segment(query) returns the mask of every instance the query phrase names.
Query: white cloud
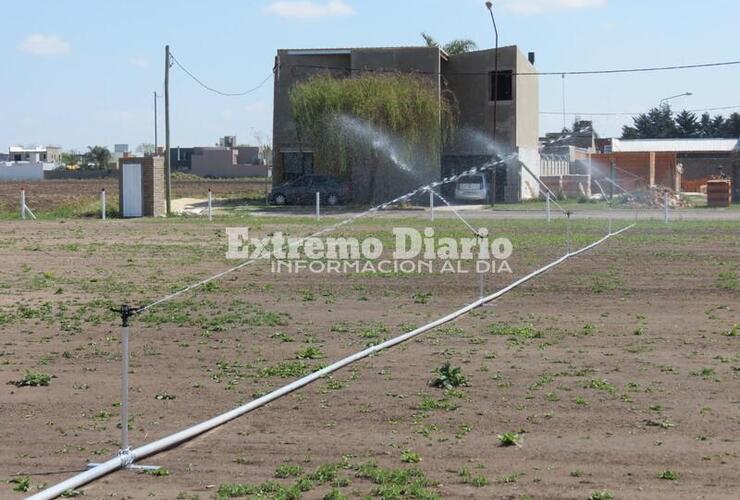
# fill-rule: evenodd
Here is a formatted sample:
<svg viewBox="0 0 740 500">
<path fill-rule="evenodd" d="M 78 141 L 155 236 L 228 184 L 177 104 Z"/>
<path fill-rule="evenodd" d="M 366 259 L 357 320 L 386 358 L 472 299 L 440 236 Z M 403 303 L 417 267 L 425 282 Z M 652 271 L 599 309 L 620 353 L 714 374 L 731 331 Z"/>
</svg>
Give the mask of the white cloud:
<svg viewBox="0 0 740 500">
<path fill-rule="evenodd" d="M 328 0 L 324 2 L 309 0 L 281 0 L 277 1 L 273 1 L 264 8 L 264 13 L 273 14 L 281 17 L 299 19 L 315 19 L 329 17 L 347 16 L 355 13 L 353 7 L 342 0 Z"/>
<path fill-rule="evenodd" d="M 500 0 L 508 10 L 517 13 L 531 15 L 541 14 L 547 12 L 602 7 L 606 5 L 607 0 Z"/>
<path fill-rule="evenodd" d="M 31 34 L 24 39 L 18 46 L 19 51 L 30 54 L 40 56 L 53 56 L 66 54 L 70 51 L 71 47 L 68 42 L 54 35 L 36 34 Z"/>
<path fill-rule="evenodd" d="M 148 69 L 151 65 L 150 61 L 149 60 L 145 58 L 135 57 L 136 58 L 131 58 L 129 62 L 134 67 L 141 69 Z"/>
</svg>

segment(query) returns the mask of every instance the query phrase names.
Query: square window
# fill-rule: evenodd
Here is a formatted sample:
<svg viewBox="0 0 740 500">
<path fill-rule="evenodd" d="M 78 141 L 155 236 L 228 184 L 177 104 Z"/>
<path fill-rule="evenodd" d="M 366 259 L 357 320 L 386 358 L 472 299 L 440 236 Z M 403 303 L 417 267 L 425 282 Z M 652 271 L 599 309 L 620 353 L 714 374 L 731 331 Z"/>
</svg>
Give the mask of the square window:
<svg viewBox="0 0 740 500">
<path fill-rule="evenodd" d="M 491 101 L 511 101 L 513 98 L 513 72 L 509 70 L 504 71 L 498 71 L 497 76 L 491 71 Z"/>
</svg>

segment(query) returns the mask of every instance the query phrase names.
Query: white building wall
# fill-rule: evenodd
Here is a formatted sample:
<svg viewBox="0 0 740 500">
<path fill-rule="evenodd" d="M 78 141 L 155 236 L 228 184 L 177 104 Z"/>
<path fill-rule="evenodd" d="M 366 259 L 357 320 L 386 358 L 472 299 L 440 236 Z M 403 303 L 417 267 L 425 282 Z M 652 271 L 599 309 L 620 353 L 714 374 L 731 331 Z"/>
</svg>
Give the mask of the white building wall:
<svg viewBox="0 0 740 500">
<path fill-rule="evenodd" d="M 540 191 L 540 185 L 537 179 L 530 175 L 523 167 L 521 170 L 521 191 L 520 195 L 522 200 L 539 199 Z M 537 176 L 541 176 L 540 155 L 538 150 L 534 148 L 519 148 L 518 155 L 519 160 L 523 163 Z"/>
<path fill-rule="evenodd" d="M 0 181 L 27 181 L 44 180 L 44 163 L 26 163 L 4 162 L 0 164 Z"/>
</svg>

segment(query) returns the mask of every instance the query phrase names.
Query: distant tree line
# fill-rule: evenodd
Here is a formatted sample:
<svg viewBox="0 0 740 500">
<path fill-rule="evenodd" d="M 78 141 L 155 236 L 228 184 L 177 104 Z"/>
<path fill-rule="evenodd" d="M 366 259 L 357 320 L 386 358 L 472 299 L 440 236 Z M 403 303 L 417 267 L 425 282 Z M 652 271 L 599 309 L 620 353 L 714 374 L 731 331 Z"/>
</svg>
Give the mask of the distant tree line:
<svg viewBox="0 0 740 500">
<path fill-rule="evenodd" d="M 736 112 L 731 114 L 728 118 L 718 115 L 712 117 L 708 112 L 698 116 L 693 112 L 685 110 L 675 114 L 668 104 L 651 109 L 648 113 L 643 113 L 633 118 L 633 125 L 627 125 L 622 128 L 622 139 L 688 138 L 740 138 L 740 114 Z"/>
</svg>

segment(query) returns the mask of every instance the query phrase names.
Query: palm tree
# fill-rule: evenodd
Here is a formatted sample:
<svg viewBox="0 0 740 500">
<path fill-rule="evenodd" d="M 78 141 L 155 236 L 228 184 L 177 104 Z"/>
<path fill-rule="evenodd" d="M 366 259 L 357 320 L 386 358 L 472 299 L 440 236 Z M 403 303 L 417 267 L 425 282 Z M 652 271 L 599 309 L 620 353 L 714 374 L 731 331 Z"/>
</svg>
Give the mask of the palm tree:
<svg viewBox="0 0 740 500">
<path fill-rule="evenodd" d="M 459 39 L 453 40 L 441 46 L 432 36 L 422 31 L 421 36 L 424 40 L 427 46 L 432 47 L 439 47 L 447 53 L 451 55 L 459 54 L 469 52 L 477 49 L 477 44 L 473 41 L 469 39 Z"/>
</svg>

